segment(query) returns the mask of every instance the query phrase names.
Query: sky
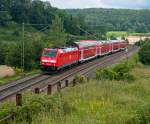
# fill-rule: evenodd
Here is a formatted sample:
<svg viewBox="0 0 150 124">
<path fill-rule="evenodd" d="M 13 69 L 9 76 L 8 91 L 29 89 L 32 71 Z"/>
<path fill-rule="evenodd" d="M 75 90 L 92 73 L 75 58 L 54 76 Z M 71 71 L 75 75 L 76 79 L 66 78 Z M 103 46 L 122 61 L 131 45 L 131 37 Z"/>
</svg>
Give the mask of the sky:
<svg viewBox="0 0 150 124">
<path fill-rule="evenodd" d="M 42 0 L 44 1 L 48 1 L 50 2 L 52 6 L 62 9 L 71 8 L 121 8 L 138 9 L 149 9 L 150 7 L 150 0 Z"/>
</svg>

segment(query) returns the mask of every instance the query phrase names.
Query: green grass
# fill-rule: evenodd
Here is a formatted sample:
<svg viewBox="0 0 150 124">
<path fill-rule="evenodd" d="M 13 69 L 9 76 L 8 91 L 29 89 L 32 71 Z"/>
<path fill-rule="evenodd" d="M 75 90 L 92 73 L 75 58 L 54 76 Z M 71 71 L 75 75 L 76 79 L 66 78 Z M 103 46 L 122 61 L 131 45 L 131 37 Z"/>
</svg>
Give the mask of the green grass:
<svg viewBox="0 0 150 124">
<path fill-rule="evenodd" d="M 124 31 L 110 31 L 112 32 L 107 32 L 106 36 L 110 38 L 112 36 L 117 37 L 128 36 L 128 33 Z"/>
<path fill-rule="evenodd" d="M 150 36 L 150 33 L 131 33 L 131 35 L 136 36 Z"/>
<path fill-rule="evenodd" d="M 6 84 L 6 83 L 20 79 L 22 77 L 19 75 L 14 75 L 16 76 L 12 76 L 3 78 L 0 79 L 0 85 Z"/>
<path fill-rule="evenodd" d="M 110 38 L 111 36 L 118 37 L 124 37 L 125 35 L 125 37 L 130 35 L 133 36 L 150 36 L 150 33 L 129 33 L 125 31 L 110 31 L 112 32 L 107 32 L 106 36 Z"/>
<path fill-rule="evenodd" d="M 91 80 L 91 81 L 80 84 L 75 87 L 71 87 L 67 88 L 60 93 L 53 96 L 48 96 L 45 94 L 37 95 L 30 93 L 26 93 L 23 98 L 23 107 L 14 107 L 13 103 L 6 103 L 0 107 L 0 118 L 9 113 L 15 113 L 15 118 L 7 123 L 12 124 L 69 124 L 146 124 L 150 123 L 150 116 L 149 118 L 150 110 L 150 66 L 145 66 L 139 63 L 135 67 L 131 72 L 134 76 L 135 80 L 131 82 L 125 81 L 107 81 L 109 80 L 101 81 Z"/>
<path fill-rule="evenodd" d="M 1 85 L 14 81 L 18 80 L 24 77 L 23 76 L 21 73 L 19 73 L 13 76 L 8 77 L 0 78 L 0 85 Z M 25 71 L 24 76 L 31 76 L 35 74 L 40 73 L 40 70 L 31 70 L 33 71 L 26 72 Z"/>
</svg>

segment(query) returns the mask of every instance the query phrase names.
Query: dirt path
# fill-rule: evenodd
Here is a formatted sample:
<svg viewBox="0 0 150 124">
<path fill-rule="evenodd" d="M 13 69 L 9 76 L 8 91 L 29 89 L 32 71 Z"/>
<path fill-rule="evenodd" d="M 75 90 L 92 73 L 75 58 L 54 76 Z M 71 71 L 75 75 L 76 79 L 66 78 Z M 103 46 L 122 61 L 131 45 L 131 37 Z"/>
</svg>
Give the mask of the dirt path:
<svg viewBox="0 0 150 124">
<path fill-rule="evenodd" d="M 0 78 L 2 78 L 8 76 L 12 76 L 16 73 L 15 72 L 12 68 L 5 65 L 0 65 Z"/>
<path fill-rule="evenodd" d="M 136 42 L 140 40 L 145 40 L 146 38 L 150 39 L 150 37 L 146 36 L 140 36 L 142 37 L 138 36 L 128 36 L 127 38 L 130 44 L 134 44 Z"/>
</svg>

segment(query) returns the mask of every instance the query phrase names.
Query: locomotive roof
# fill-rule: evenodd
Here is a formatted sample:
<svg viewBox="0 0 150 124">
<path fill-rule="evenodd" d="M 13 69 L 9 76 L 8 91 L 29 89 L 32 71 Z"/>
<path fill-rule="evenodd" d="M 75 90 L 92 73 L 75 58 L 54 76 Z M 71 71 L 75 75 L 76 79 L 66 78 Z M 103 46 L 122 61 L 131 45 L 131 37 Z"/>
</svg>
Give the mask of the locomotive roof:
<svg viewBox="0 0 150 124">
<path fill-rule="evenodd" d="M 72 51 L 77 50 L 77 47 L 61 47 L 59 48 L 45 48 L 43 49 L 50 50 L 57 50 L 58 49 L 63 52 L 68 52 Z"/>
<path fill-rule="evenodd" d="M 67 47 L 62 49 L 60 49 L 64 52 L 68 52 L 72 51 L 77 50 L 77 47 Z"/>
</svg>

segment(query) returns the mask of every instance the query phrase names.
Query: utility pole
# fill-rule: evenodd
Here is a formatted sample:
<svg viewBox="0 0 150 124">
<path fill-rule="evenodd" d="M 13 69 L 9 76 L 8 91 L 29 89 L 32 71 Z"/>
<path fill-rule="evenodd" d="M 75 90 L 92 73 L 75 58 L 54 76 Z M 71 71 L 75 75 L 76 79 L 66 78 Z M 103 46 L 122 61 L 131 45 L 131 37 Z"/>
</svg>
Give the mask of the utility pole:
<svg viewBox="0 0 150 124">
<path fill-rule="evenodd" d="M 24 63 L 25 53 L 25 49 L 24 36 L 24 21 L 22 24 L 22 51 L 21 56 L 22 54 L 21 61 L 21 65 L 22 73 L 24 73 Z"/>
<path fill-rule="evenodd" d="M 128 63 L 128 49 L 127 47 L 125 51 L 126 53 L 126 59 Z"/>
<path fill-rule="evenodd" d="M 21 50 L 21 70 L 23 75 L 24 75 L 25 65 L 25 40 L 24 42 L 25 38 L 25 26 L 42 26 L 40 25 L 45 26 L 45 27 L 40 30 L 39 31 L 39 32 L 45 30 L 49 27 L 49 24 L 25 24 L 23 21 L 22 26 L 22 37 Z"/>
</svg>

